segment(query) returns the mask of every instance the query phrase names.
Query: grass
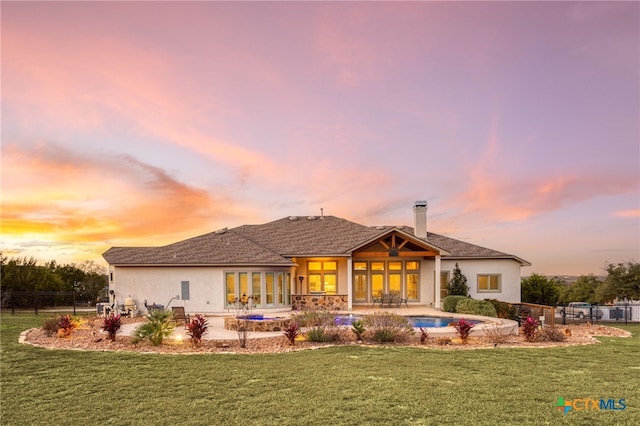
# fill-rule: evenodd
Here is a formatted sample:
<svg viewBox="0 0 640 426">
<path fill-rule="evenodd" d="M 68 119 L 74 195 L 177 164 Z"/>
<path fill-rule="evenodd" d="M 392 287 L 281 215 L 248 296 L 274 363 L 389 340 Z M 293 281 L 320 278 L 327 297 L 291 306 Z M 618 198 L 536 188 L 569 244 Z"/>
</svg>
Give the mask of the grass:
<svg viewBox="0 0 640 426">
<path fill-rule="evenodd" d="M 521 425 L 640 424 L 640 324 L 620 326 L 634 333 L 632 339 L 600 338 L 602 344 L 561 348 L 494 349 L 453 351 L 395 347 L 371 348 L 349 346 L 271 355 L 173 355 L 45 350 L 17 343 L 19 333 L 28 328 L 41 326 L 46 316 L 1 314 L 0 358 L 1 376 L 0 424 L 23 425 L 151 424 L 166 425 L 240 424 L 245 425 L 333 424 L 356 425 L 376 424 L 413 425 L 439 424 L 474 425 L 516 424 Z M 573 411 L 565 415 L 553 406 L 559 398 L 626 399 L 627 409 L 623 411 Z"/>
</svg>

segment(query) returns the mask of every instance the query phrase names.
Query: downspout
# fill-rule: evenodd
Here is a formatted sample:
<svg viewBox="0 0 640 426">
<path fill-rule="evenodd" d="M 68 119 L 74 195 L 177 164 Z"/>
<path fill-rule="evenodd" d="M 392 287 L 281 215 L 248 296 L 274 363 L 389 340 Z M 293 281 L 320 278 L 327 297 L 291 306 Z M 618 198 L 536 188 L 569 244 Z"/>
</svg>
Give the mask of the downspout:
<svg viewBox="0 0 640 426">
<path fill-rule="evenodd" d="M 352 298 L 353 300 L 353 282 L 352 263 L 352 258 L 350 257 L 348 258 L 347 259 L 347 280 L 348 286 L 347 291 L 348 303 L 347 308 L 350 312 L 352 309 L 353 303 Z"/>
<path fill-rule="evenodd" d="M 435 299 L 435 308 L 440 309 L 441 307 L 441 291 L 440 287 L 441 283 L 440 284 L 441 276 L 441 256 L 436 254 L 435 261 L 435 275 L 434 279 Z"/>
</svg>

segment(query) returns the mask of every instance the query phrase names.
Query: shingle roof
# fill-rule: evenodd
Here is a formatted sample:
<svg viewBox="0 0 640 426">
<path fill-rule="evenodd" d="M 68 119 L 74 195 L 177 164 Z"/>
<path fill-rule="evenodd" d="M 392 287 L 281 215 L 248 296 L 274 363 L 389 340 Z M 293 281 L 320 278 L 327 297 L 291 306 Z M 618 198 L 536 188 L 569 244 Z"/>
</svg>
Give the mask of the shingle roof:
<svg viewBox="0 0 640 426">
<path fill-rule="evenodd" d="M 233 229 L 213 232 L 161 247 L 114 247 L 106 251 L 103 256 L 109 264 L 130 265 L 150 264 L 157 265 L 281 265 L 286 266 L 294 264 L 289 257 L 320 256 L 347 256 L 363 244 L 385 234 L 394 229 L 413 235 L 413 229 L 409 227 L 370 227 L 332 216 L 297 217 L 293 216 L 259 225 L 244 225 Z M 450 258 L 511 258 L 527 266 L 529 263 L 515 256 L 429 232 L 425 241 L 429 246 L 439 248 L 444 251 L 443 259 Z"/>
<path fill-rule="evenodd" d="M 243 265 L 279 265 L 288 266 L 293 265 L 292 261 L 244 237 L 233 230 L 225 230 L 224 232 L 218 231 L 199 236 L 161 247 L 114 247 L 106 251 L 103 256 L 109 264 L 130 265 L 148 264 L 159 265 L 178 265 L 182 264 L 197 265 L 228 265 L 232 264 Z"/>
<path fill-rule="evenodd" d="M 284 256 L 311 256 L 348 255 L 352 248 L 369 239 L 381 234 L 383 231 L 374 229 L 340 218 L 332 216 L 315 217 L 317 216 L 302 217 L 292 216 L 260 225 L 246 225 L 235 228 L 238 233 Z"/>
</svg>

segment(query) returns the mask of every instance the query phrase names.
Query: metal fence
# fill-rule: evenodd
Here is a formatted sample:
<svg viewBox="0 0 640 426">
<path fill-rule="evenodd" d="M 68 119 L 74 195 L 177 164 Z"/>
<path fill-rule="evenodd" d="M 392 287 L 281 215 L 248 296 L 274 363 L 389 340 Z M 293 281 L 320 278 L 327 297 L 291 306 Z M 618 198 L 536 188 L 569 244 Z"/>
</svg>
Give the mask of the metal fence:
<svg viewBox="0 0 640 426">
<path fill-rule="evenodd" d="M 39 311 L 48 312 L 76 313 L 77 310 L 84 311 L 91 310 L 95 311 L 95 308 L 88 302 L 80 300 L 78 293 L 71 291 L 6 291 L 1 294 L 0 306 L 3 312 L 9 311 L 12 313 L 28 312 L 38 314 Z"/>
<path fill-rule="evenodd" d="M 604 323 L 612 325 L 616 323 L 620 324 L 635 323 L 640 322 L 640 303 L 622 303 L 613 305 L 592 305 L 586 308 L 571 306 L 558 306 L 555 310 L 555 316 L 556 322 L 564 325 L 576 323 Z"/>
<path fill-rule="evenodd" d="M 551 306 L 527 303 L 514 304 L 520 320 L 530 317 L 539 321 L 546 326 L 550 326 L 585 323 L 601 323 L 609 325 L 635 323 L 640 323 L 640 303 L 623 303 L 612 305 L 590 305 L 585 307 L 573 306 L 559 306 L 555 307 Z"/>
</svg>

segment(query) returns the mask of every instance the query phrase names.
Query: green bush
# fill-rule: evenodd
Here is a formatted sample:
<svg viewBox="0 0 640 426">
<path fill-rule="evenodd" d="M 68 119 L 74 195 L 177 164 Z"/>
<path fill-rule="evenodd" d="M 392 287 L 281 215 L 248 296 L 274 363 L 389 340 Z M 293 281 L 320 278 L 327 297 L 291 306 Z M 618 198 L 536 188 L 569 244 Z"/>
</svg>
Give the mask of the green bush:
<svg viewBox="0 0 640 426">
<path fill-rule="evenodd" d="M 494 299 L 484 299 L 486 300 L 494 305 L 496 312 L 498 318 L 508 319 L 513 320 L 517 320 L 517 315 L 516 308 L 512 304 Z"/>
<path fill-rule="evenodd" d="M 466 296 L 448 296 L 444 298 L 442 305 L 442 310 L 446 312 L 455 313 L 456 313 L 456 307 L 458 303 L 462 300 L 468 299 L 468 297 Z"/>
<path fill-rule="evenodd" d="M 174 328 L 172 312 L 167 310 L 152 310 L 146 315 L 148 322 L 142 324 L 135 329 L 133 335 L 133 342 L 134 344 L 146 339 L 150 340 L 151 343 L 156 346 L 161 345 L 164 338 L 170 336 Z"/>
<path fill-rule="evenodd" d="M 365 326 L 362 320 L 360 319 L 353 322 L 352 325 L 351 331 L 356 335 L 357 340 L 362 340 L 362 336 L 363 336 L 366 330 Z"/>
<path fill-rule="evenodd" d="M 339 339 L 339 335 L 337 331 L 334 327 L 317 326 L 309 328 L 306 333 L 308 341 L 313 342 L 330 342 L 335 341 Z"/>
<path fill-rule="evenodd" d="M 362 321 L 367 329 L 366 335 L 373 340 L 381 343 L 386 342 L 398 342 L 405 341 L 414 331 L 407 318 L 396 314 L 383 312 L 384 313 L 375 313 L 363 316 Z"/>
<path fill-rule="evenodd" d="M 483 300 L 479 300 L 468 298 L 464 300 L 459 301 L 456 307 L 456 312 L 462 314 L 477 315 L 497 317 L 496 310 L 493 304 L 487 301 Z"/>
</svg>

